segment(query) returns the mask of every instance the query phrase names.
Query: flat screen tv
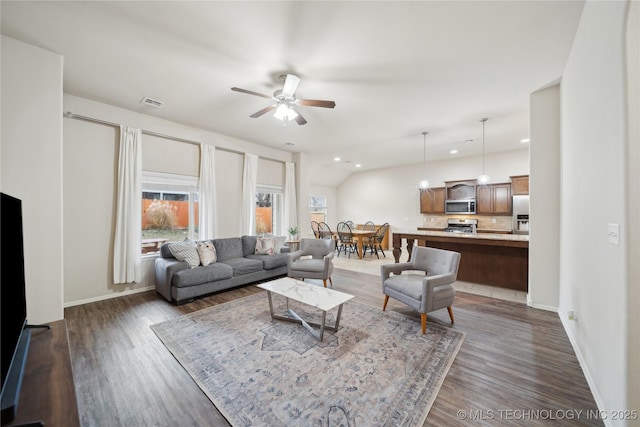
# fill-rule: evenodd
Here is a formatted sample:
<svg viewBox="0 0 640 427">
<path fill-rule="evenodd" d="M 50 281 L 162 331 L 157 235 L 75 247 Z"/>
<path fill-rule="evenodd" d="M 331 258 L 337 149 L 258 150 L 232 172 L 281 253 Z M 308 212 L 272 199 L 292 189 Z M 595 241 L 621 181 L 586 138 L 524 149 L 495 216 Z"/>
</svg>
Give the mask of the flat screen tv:
<svg viewBox="0 0 640 427">
<path fill-rule="evenodd" d="M 22 212 L 22 204 L 21 200 L 0 192 L 1 196 L 0 205 L 0 238 L 1 242 L 0 253 L 0 317 L 1 389 L 1 423 L 4 424 L 12 420 L 16 414 L 26 359 L 30 341 L 30 330 L 26 328 L 27 322 L 24 263 Z"/>
</svg>

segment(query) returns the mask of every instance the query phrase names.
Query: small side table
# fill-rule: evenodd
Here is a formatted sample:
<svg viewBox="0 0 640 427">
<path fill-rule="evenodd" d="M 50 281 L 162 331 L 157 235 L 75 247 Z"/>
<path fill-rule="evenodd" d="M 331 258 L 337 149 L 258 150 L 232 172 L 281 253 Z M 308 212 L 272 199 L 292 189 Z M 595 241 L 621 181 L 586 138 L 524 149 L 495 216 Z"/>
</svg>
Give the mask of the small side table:
<svg viewBox="0 0 640 427">
<path fill-rule="evenodd" d="M 300 240 L 288 240 L 284 242 L 290 247 L 291 251 L 292 252 L 297 251 L 299 248 Z"/>
</svg>

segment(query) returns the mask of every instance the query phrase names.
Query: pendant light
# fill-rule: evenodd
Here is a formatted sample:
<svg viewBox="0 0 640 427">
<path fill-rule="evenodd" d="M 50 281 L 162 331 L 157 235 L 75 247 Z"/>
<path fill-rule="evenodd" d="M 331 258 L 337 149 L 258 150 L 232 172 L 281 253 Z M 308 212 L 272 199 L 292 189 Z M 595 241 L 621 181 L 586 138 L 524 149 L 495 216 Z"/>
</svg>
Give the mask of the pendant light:
<svg viewBox="0 0 640 427">
<path fill-rule="evenodd" d="M 482 175 L 478 176 L 477 180 L 479 184 L 484 185 L 488 183 L 490 179 L 488 175 L 486 174 L 485 173 L 485 124 L 488 119 L 489 118 L 483 118 L 479 120 L 482 122 L 483 131 L 482 146 Z"/>
<path fill-rule="evenodd" d="M 423 190 L 427 189 L 429 186 L 428 180 L 426 178 L 427 167 L 426 164 L 426 136 L 429 132 L 425 131 L 423 133 L 422 131 L 423 137 L 423 154 L 424 172 L 422 180 L 419 183 L 419 187 L 422 191 Z"/>
</svg>

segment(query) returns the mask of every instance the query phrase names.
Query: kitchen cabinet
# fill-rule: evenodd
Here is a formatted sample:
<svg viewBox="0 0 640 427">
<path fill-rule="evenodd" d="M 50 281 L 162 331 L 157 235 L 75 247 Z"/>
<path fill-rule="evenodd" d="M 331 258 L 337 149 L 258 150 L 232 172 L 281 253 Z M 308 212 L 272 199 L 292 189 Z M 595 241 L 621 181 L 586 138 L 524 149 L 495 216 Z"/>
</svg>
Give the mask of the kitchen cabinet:
<svg viewBox="0 0 640 427">
<path fill-rule="evenodd" d="M 511 189 L 512 195 L 529 195 L 529 175 L 522 175 L 520 176 L 511 176 Z"/>
<path fill-rule="evenodd" d="M 500 184 L 479 185 L 476 190 L 476 214 L 495 215 L 511 215 L 512 211 L 511 186 L 511 183 L 498 183 Z"/>
<path fill-rule="evenodd" d="M 445 210 L 445 187 L 437 187 L 420 191 L 420 213 L 425 214 L 444 214 Z"/>
<path fill-rule="evenodd" d="M 445 182 L 446 186 L 446 192 L 445 196 L 446 200 L 470 200 L 476 197 L 476 180 L 466 180 L 464 181 L 449 181 Z"/>
</svg>

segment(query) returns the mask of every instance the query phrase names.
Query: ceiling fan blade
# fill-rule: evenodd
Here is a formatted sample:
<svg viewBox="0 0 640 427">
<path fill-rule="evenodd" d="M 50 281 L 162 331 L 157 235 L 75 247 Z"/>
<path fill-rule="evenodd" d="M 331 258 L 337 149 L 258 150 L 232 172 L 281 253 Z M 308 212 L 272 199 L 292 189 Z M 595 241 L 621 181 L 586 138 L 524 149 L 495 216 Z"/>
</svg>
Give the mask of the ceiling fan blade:
<svg viewBox="0 0 640 427">
<path fill-rule="evenodd" d="M 299 99 L 296 101 L 298 105 L 305 106 L 321 107 L 328 108 L 334 108 L 335 106 L 335 101 L 315 100 L 303 99 Z"/>
<path fill-rule="evenodd" d="M 307 123 L 306 119 L 296 110 L 293 111 L 296 111 L 297 115 L 295 118 L 295 120 L 298 124 L 299 125 L 303 125 Z"/>
<path fill-rule="evenodd" d="M 269 99 L 273 98 L 272 97 L 267 95 L 262 94 L 252 91 L 236 87 L 232 87 L 231 90 L 239 92 L 257 96 Z"/>
<path fill-rule="evenodd" d="M 293 97 L 294 93 L 298 86 L 300 82 L 300 78 L 296 76 L 291 74 L 287 74 L 282 92 L 285 97 Z"/>
<path fill-rule="evenodd" d="M 268 106 L 257 112 L 249 116 L 252 118 L 257 118 L 275 109 L 278 106 L 275 104 Z"/>
</svg>

